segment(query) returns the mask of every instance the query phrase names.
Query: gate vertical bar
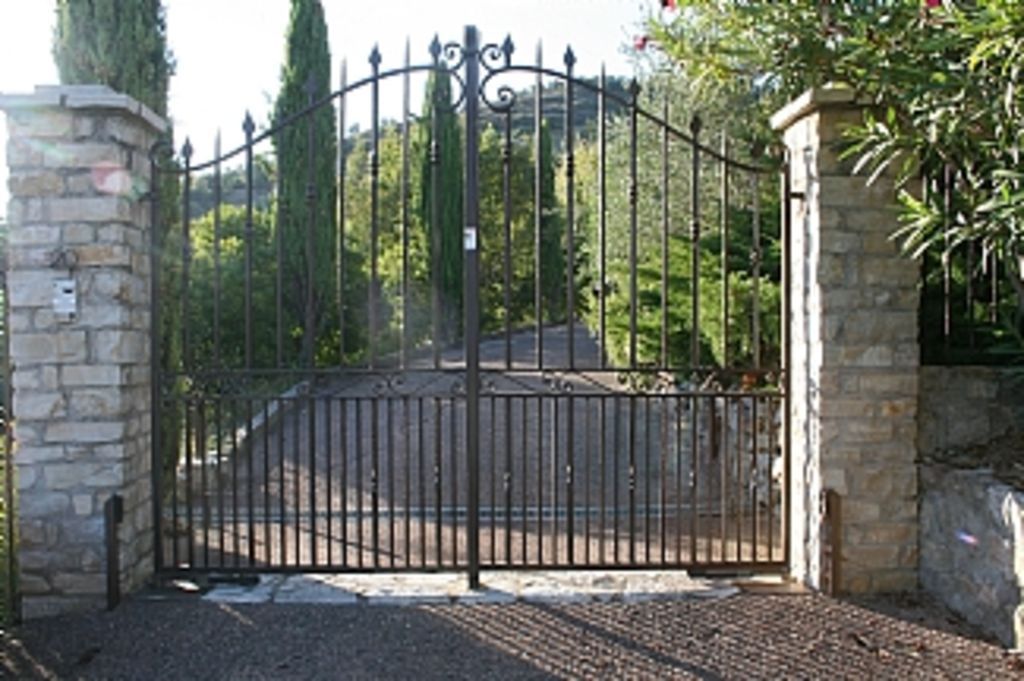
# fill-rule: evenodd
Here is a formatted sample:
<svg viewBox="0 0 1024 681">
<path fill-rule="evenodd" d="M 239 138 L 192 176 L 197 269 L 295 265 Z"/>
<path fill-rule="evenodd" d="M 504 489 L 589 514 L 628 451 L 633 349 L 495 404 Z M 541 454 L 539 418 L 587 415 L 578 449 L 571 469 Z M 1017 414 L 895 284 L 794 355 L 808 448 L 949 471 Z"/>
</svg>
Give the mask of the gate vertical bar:
<svg viewBox="0 0 1024 681">
<path fill-rule="evenodd" d="M 575 247 L 574 221 L 575 216 L 574 173 L 574 137 L 573 119 L 574 115 L 573 100 L 573 69 L 576 59 L 571 47 L 567 47 L 564 59 L 566 69 L 564 126 L 565 174 L 566 264 L 566 312 L 568 369 L 575 369 L 574 315 L 575 303 L 575 283 L 574 279 Z M 571 416 L 568 416 L 570 445 L 571 453 Z M 572 534 L 570 529 L 570 546 Z M 569 522 L 571 528 L 571 516 Z"/>
<path fill-rule="evenodd" d="M 245 167 L 246 189 L 244 250 L 244 343 L 245 369 L 251 371 L 253 358 L 252 317 L 253 300 L 252 279 L 253 255 L 253 177 L 254 171 L 253 148 L 253 133 L 255 129 L 255 125 L 251 115 L 247 112 L 244 119 L 242 128 L 245 135 Z"/>
<path fill-rule="evenodd" d="M 598 197 L 599 261 L 599 280 L 597 289 L 599 298 L 599 341 L 600 367 L 605 369 L 607 362 L 606 329 L 606 220 L 607 214 L 606 203 L 606 73 L 604 64 L 602 64 L 599 83 L 598 110 Z M 604 442 L 604 403 L 602 400 L 601 424 L 602 446 Z M 602 528 L 602 544 L 604 532 Z"/>
<path fill-rule="evenodd" d="M 432 87 L 432 94 L 434 100 L 430 116 L 430 147 L 429 151 L 430 173 L 429 195 L 430 199 L 430 223 L 429 235 L 430 239 L 431 321 L 431 343 L 434 369 L 440 368 L 441 363 L 441 299 L 440 295 L 441 285 L 441 267 L 440 200 L 440 148 L 439 141 L 440 129 L 438 112 L 441 102 L 439 96 L 440 87 Z M 441 45 L 436 34 L 430 47 L 433 67 L 432 77 L 439 80 L 442 76 L 440 63 Z"/>
<path fill-rule="evenodd" d="M 974 275 L 976 255 L 976 244 L 973 239 L 967 241 L 966 257 L 965 298 L 965 320 L 968 332 L 968 347 L 973 350 L 975 347 L 975 337 L 973 303 L 974 301 Z"/>
<path fill-rule="evenodd" d="M 948 363 L 950 359 L 952 322 L 952 288 L 951 245 L 950 231 L 953 202 L 953 184 L 955 180 L 955 173 L 951 165 L 947 163 L 944 167 L 941 185 L 943 193 L 943 223 L 944 247 L 942 252 L 943 294 L 942 333 L 943 341 L 943 360 Z"/>
<path fill-rule="evenodd" d="M 377 300 L 379 281 L 378 267 L 379 173 L 380 160 L 379 155 L 380 128 L 379 113 L 379 89 L 380 81 L 379 71 L 381 56 L 377 46 L 375 45 L 369 58 L 372 71 L 371 98 L 372 135 L 370 165 L 370 257 L 369 308 L 368 313 L 369 329 L 367 343 L 369 368 L 374 368 L 376 361 L 376 346 L 378 326 L 378 304 Z"/>
<path fill-rule="evenodd" d="M 283 293 L 284 281 L 283 267 L 284 261 L 284 226 L 288 208 L 285 204 L 282 173 L 277 172 L 275 193 L 277 197 L 276 222 L 274 233 L 276 265 L 275 272 L 275 368 L 282 369 L 284 362 L 284 321 L 283 317 L 284 303 Z M 285 135 L 280 129 L 276 134 L 275 142 L 276 148 L 283 148 Z"/>
<path fill-rule="evenodd" d="M 575 178 L 573 138 L 574 134 L 573 121 L 574 114 L 573 69 L 576 59 L 571 47 L 567 47 L 564 57 L 566 70 L 565 111 L 565 143 L 566 221 L 566 311 L 568 366 L 570 371 L 575 370 L 575 281 L 574 277 L 575 263 Z M 574 423 L 574 407 L 572 394 L 566 394 L 566 450 L 565 479 L 567 512 L 566 517 L 566 549 L 569 566 L 574 564 L 575 539 L 574 534 L 574 466 L 575 462 Z"/>
<path fill-rule="evenodd" d="M 782 256 L 781 260 L 782 274 L 782 323 L 781 336 L 782 358 L 783 414 L 783 480 L 781 487 L 783 516 L 782 525 L 782 542 L 787 573 L 792 565 L 790 555 L 791 497 L 791 411 L 791 370 L 792 364 L 790 343 L 791 335 L 790 329 L 792 297 L 790 291 L 792 268 L 790 260 L 790 250 L 792 227 L 792 203 L 791 160 L 787 154 L 783 164 L 782 181 L 783 186 L 782 219 Z"/>
<path fill-rule="evenodd" d="M 197 420 L 196 451 L 200 459 L 200 500 L 201 508 L 203 567 L 209 567 L 209 538 L 210 524 L 207 488 L 207 469 L 205 453 L 206 432 L 205 415 L 206 404 L 204 400 L 200 397 L 197 408 Z"/>
<path fill-rule="evenodd" d="M 542 100 L 543 88 L 541 75 L 542 65 L 542 47 L 539 41 L 536 50 L 536 83 L 534 93 L 534 227 L 535 234 L 534 285 L 536 332 L 536 346 L 537 370 L 543 370 L 543 305 L 542 282 L 542 239 L 543 207 L 542 202 L 543 180 L 542 153 Z"/>
<path fill-rule="evenodd" d="M 161 416 L 164 406 L 161 401 L 162 372 L 161 368 L 162 346 L 161 338 L 160 255 L 162 251 L 159 234 L 164 231 L 161 213 L 160 180 L 155 153 L 158 149 L 152 149 L 150 156 L 150 232 L 149 236 L 150 280 L 150 341 L 151 345 L 150 366 L 151 375 L 150 408 L 152 508 L 153 517 L 154 565 L 158 573 L 164 566 L 162 528 L 162 439 Z M 13 537 L 13 515 L 10 511 L 14 492 L 11 487 L 10 466 L 13 459 L 11 451 L 11 425 L 8 411 L 4 419 L 5 450 L 4 454 L 6 514 L 8 537 Z M 7 323 L 9 306 L 4 305 L 4 378 L 9 376 L 9 327 Z M 5 407 L 9 410 L 11 392 L 9 380 L 4 380 Z M 13 551 L 8 551 L 8 569 L 13 568 Z M 4 301 L 8 301 L 6 275 L 3 284 Z M 15 574 L 12 569 L 8 574 L 11 580 Z"/>
<path fill-rule="evenodd" d="M 637 365 L 637 231 L 638 226 L 637 211 L 638 192 L 637 165 L 638 144 L 637 139 L 638 116 L 637 99 L 640 89 L 639 83 L 634 77 L 629 86 L 630 99 L 629 116 L 629 180 L 628 193 L 630 220 L 629 270 L 630 274 L 629 289 L 629 367 L 634 370 Z"/>
<path fill-rule="evenodd" d="M 10 322 L 9 287 L 7 275 L 6 254 L 0 270 L 0 295 L 5 303 L 1 313 L 3 336 L 0 363 L 1 392 L 3 399 L 2 439 L 3 447 L 2 463 L 3 467 L 4 538 L 6 578 L 2 588 L 7 617 L 20 615 L 20 608 L 15 603 L 17 581 L 17 557 L 14 549 L 15 527 L 13 463 L 13 452 L 14 436 L 11 415 L 13 391 L 11 380 L 10 345 Z M 150 170 L 151 186 L 151 229 L 150 233 L 151 263 L 151 281 L 155 281 L 156 271 L 154 240 L 157 232 L 157 198 L 159 187 L 156 177 L 155 161 L 151 160 Z M 158 422 L 158 411 L 155 400 L 151 408 L 153 447 L 154 457 L 158 456 L 159 431 L 155 426 Z M 154 507 L 154 526 L 159 528 L 159 493 L 155 490 L 152 494 Z M 162 554 L 158 532 L 154 549 L 157 571 L 161 566 L 159 561 Z M 158 367 L 159 358 L 156 332 L 153 335 L 153 367 Z M 156 317 L 157 298 L 155 285 L 152 292 L 153 307 L 151 318 Z M 155 371 L 151 381 L 153 386 L 158 385 Z M 151 397 L 157 394 L 155 387 Z"/>
<path fill-rule="evenodd" d="M 669 117 L 669 102 L 667 96 L 663 102 L 661 150 L 661 214 L 662 222 L 661 245 L 661 287 L 660 296 L 661 318 L 661 365 L 663 369 L 669 367 L 669 239 L 670 217 L 669 184 L 670 173 L 669 162 L 670 145 L 668 121 Z"/>
<path fill-rule="evenodd" d="M 468 576 L 470 589 L 479 589 L 479 348 L 478 335 L 479 313 L 478 269 L 479 265 L 477 236 L 479 215 L 478 158 L 478 99 L 479 79 L 478 34 L 475 26 L 466 26 L 465 33 L 466 94 L 466 158 L 465 209 L 466 231 L 464 238 L 465 299 L 466 375 L 466 447 L 468 463 Z"/>
<path fill-rule="evenodd" d="M 729 163 L 728 159 L 729 147 L 727 134 L 723 131 L 721 137 L 720 194 L 721 205 L 720 212 L 721 225 L 720 230 L 720 243 L 722 290 L 721 312 L 722 326 L 722 367 L 728 367 L 729 341 L 729 263 L 728 259 L 729 227 L 730 216 L 729 211 Z"/>
<path fill-rule="evenodd" d="M 336 263 L 337 273 L 337 302 L 339 345 L 339 366 L 344 364 L 345 342 L 345 329 L 344 320 L 346 303 L 345 296 L 345 246 L 346 194 L 345 190 L 346 174 L 345 130 L 346 111 L 347 60 L 342 60 L 339 87 L 340 91 L 338 117 L 338 148 L 337 171 L 338 184 L 337 201 L 337 259 Z"/>
<path fill-rule="evenodd" d="M 253 223 L 254 183 L 253 136 L 255 125 L 251 116 L 247 111 L 243 124 L 246 142 L 245 167 L 246 186 L 245 259 L 245 271 L 244 296 L 245 312 L 244 316 L 245 368 L 248 373 L 253 367 L 253 289 L 252 284 L 254 227 Z M 253 460 L 253 404 L 250 398 L 246 403 L 246 429 L 245 452 L 248 478 L 247 483 L 247 501 L 248 523 L 247 533 L 249 566 L 255 565 L 255 550 Z M 233 456 L 237 456 L 237 452 L 233 452 Z"/>
<path fill-rule="evenodd" d="M 700 238 L 700 212 L 699 189 L 700 167 L 700 148 L 698 139 L 702 124 L 700 118 L 694 115 L 690 123 L 690 130 L 692 137 L 691 206 L 691 304 L 692 318 L 690 344 L 690 360 L 691 370 L 696 370 L 700 363 L 699 347 L 700 327 L 699 300 Z"/>
<path fill-rule="evenodd" d="M 663 101 L 661 149 L 661 210 L 662 226 L 661 241 L 661 290 L 660 294 L 661 312 L 661 366 L 663 371 L 670 367 L 669 338 L 669 311 L 670 221 L 670 165 L 669 161 L 670 149 L 669 123 L 670 107 L 669 100 L 666 95 Z M 661 565 L 665 564 L 667 558 L 665 501 L 666 497 L 668 433 L 669 422 L 663 399 L 660 405 L 660 513 L 659 517 L 660 535 L 660 555 Z"/>
<path fill-rule="evenodd" d="M 221 162 L 221 135 L 218 129 L 214 145 L 214 153 L 215 159 L 213 187 L 213 220 L 214 224 L 213 245 L 214 271 L 214 298 L 213 302 L 214 312 L 213 344 L 214 366 L 218 369 L 222 368 L 221 359 L 222 279 L 221 246 L 222 233 L 221 226 L 222 181 Z"/>
<path fill-rule="evenodd" d="M 405 46 L 403 84 L 401 163 L 401 198 L 402 246 L 402 277 L 401 282 L 402 314 L 400 365 L 403 369 L 408 367 L 410 346 L 410 333 L 409 279 L 410 275 L 409 244 L 410 219 L 409 208 L 410 184 L 410 137 L 409 133 L 410 117 L 410 44 L 407 37 Z"/>
<path fill-rule="evenodd" d="M 371 277 L 369 285 L 369 333 L 368 338 L 369 366 L 372 370 L 376 364 L 376 345 L 378 334 L 378 312 L 379 274 L 378 270 L 379 234 L 380 146 L 380 123 L 379 100 L 381 55 L 376 43 L 368 60 L 372 69 L 371 100 L 371 124 L 372 134 L 370 168 L 370 269 Z M 370 402 L 371 490 L 371 532 L 374 569 L 380 567 L 380 493 L 379 400 L 373 398 Z"/>
<path fill-rule="evenodd" d="M 752 266 L 752 280 L 751 284 L 752 296 L 752 341 L 753 365 L 756 370 L 761 369 L 761 322 L 760 299 L 760 284 L 763 255 L 761 236 L 760 176 L 756 172 L 753 177 L 752 237 L 753 243 L 753 250 L 751 254 Z"/>
<path fill-rule="evenodd" d="M 187 137 L 181 152 L 184 160 L 184 173 L 182 197 L 182 252 L 180 303 L 182 316 L 181 333 L 183 368 L 188 369 L 192 366 L 189 338 L 189 291 L 190 265 L 190 209 L 191 165 L 192 145 Z M 172 560 L 175 565 L 179 565 L 179 549 L 177 537 L 178 515 L 178 501 L 177 464 L 180 458 L 180 448 L 174 454 L 175 467 L 173 473 L 175 477 L 172 486 L 172 526 L 174 530 L 172 537 Z M 179 407 L 176 402 L 173 408 L 177 411 Z M 187 529 L 191 532 L 191 526 Z"/>
<path fill-rule="evenodd" d="M 511 298 L 512 280 L 512 213 L 511 209 L 512 201 L 511 195 L 512 151 L 512 112 L 511 107 L 504 114 L 504 133 L 502 149 L 502 189 L 504 245 L 503 272 L 504 277 L 503 288 L 504 317 L 505 355 L 506 369 L 512 370 L 512 322 L 511 318 L 512 302 Z M 506 64 L 510 62 L 511 50 L 511 42 L 506 40 Z"/>
</svg>

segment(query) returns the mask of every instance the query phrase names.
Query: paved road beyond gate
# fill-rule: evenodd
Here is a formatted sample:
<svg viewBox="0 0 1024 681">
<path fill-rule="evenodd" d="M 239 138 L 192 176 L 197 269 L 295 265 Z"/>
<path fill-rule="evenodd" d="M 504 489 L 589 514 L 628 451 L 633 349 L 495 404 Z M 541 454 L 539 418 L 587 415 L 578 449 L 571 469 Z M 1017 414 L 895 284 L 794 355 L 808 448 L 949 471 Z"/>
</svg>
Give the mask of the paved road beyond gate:
<svg viewBox="0 0 1024 681">
<path fill-rule="evenodd" d="M 786 272 L 767 263 L 768 245 L 787 241 L 776 207 L 767 212 L 780 170 L 732 159 L 726 144 L 702 145 L 699 118 L 680 129 L 665 103 L 657 115 L 645 109 L 638 84 L 615 88 L 607 78 L 579 78 L 571 49 L 558 69 L 516 62 L 513 42 L 481 45 L 471 26 L 460 43 L 432 43 L 427 63 L 386 69 L 375 48 L 367 75 L 330 93 L 310 80 L 307 106 L 259 133 L 247 115 L 245 145 L 197 165 L 186 141 L 175 170 L 154 150 L 154 183 L 180 179 L 180 206 L 155 208 L 172 246 L 155 268 L 154 330 L 169 313 L 182 319 L 180 337 L 154 333 L 156 415 L 157 563 L 159 572 L 465 570 L 474 584 L 481 568 L 678 568 L 701 572 L 783 571 L 788 553 L 788 438 L 786 434 L 785 301 L 775 295 Z M 264 167 L 292 150 L 307 162 L 302 202 L 289 204 L 289 180 Z M 412 84 L 430 79 L 433 100 L 423 116 L 411 115 Z M 400 118 L 383 120 L 380 109 L 392 86 L 403 95 Z M 460 251 L 462 294 L 453 294 L 449 276 L 453 242 Z M 331 153 L 338 181 L 323 182 L 316 160 Z M 481 135 L 498 135 L 499 156 L 481 152 Z M 326 119 L 341 137 L 336 149 L 322 137 Z M 224 180 L 241 163 L 241 187 Z M 201 189 L 213 195 L 212 208 L 197 199 Z M 445 182 L 460 167 L 458 192 Z M 578 116 L 596 107 L 596 121 Z"/>
</svg>

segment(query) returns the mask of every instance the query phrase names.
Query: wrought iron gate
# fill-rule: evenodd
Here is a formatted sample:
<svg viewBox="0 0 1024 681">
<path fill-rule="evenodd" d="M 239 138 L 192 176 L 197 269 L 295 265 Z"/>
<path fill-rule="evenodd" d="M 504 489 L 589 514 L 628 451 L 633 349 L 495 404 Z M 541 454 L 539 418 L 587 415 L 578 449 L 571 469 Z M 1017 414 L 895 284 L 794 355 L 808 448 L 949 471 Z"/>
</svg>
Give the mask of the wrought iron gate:
<svg viewBox="0 0 1024 681">
<path fill-rule="evenodd" d="M 164 253 L 153 252 L 153 304 L 154 392 L 156 551 L 159 571 L 299 571 L 466 570 L 475 584 L 481 568 L 677 568 L 727 571 L 782 570 L 788 547 L 788 439 L 785 424 L 785 301 L 767 295 L 785 274 L 765 265 L 765 242 L 786 242 L 787 226 L 762 212 L 761 199 L 781 168 L 740 161 L 702 143 L 696 117 L 685 131 L 673 123 L 667 103 L 658 114 L 644 109 L 635 81 L 623 90 L 574 74 L 575 55 L 567 49 L 560 69 L 515 62 L 513 42 L 481 45 L 472 26 L 461 43 L 432 43 L 428 63 L 385 70 L 375 48 L 367 76 L 324 96 L 308 88 L 309 105 L 259 133 L 247 115 L 244 145 L 197 165 L 187 140 L 175 169 L 153 153 L 154 196 L 178 177 L 178 215 L 156 204 L 153 224 L 164 226 Z M 462 217 L 444 221 L 444 111 L 463 120 Z M 281 173 L 261 175 L 261 152 L 304 140 L 308 160 L 303 203 L 288 206 Z M 318 182 L 314 160 L 330 145 L 318 138 L 315 117 L 326 110 L 336 123 L 338 184 Z M 455 95 L 444 99 L 435 85 L 432 114 L 417 121 L 409 109 L 412 77 L 453 80 Z M 556 92 L 561 200 L 553 207 L 545 155 L 550 92 Z M 445 244 L 454 231 L 462 252 L 462 299 L 444 287 Z M 381 86 L 397 81 L 403 90 L 401 119 L 381 122 Z M 334 209 L 335 253 L 320 251 L 317 205 Z M 359 95 L 369 98 L 369 131 L 345 129 Z M 481 127 L 500 147 L 499 159 L 482 160 Z M 596 121 L 579 130 L 576 111 L 596 105 Z M 397 156 L 398 177 L 382 177 L 382 156 Z M 240 187 L 225 182 L 225 167 L 242 162 Z M 163 333 L 167 313 L 180 317 L 180 336 Z M 213 197 L 204 215 L 197 194 L 202 185 Z M 327 262 L 329 291 L 317 272 Z M 532 91 L 532 111 L 517 104 Z M 428 159 L 417 177 L 412 158 Z M 737 266 L 737 243 L 750 248 Z M 525 75 L 533 89 L 511 86 Z M 263 200 L 259 184 L 274 186 Z"/>
</svg>

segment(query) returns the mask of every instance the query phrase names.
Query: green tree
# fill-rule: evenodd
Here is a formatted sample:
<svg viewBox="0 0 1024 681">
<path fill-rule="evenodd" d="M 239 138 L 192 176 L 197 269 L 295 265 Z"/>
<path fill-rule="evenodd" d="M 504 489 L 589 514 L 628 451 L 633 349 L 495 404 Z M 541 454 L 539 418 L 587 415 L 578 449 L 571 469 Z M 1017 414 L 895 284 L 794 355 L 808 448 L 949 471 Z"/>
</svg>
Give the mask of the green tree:
<svg viewBox="0 0 1024 681">
<path fill-rule="evenodd" d="M 460 125 L 453 107 L 450 76 L 445 63 L 441 62 L 438 69 L 430 74 L 427 85 L 417 147 L 421 150 L 421 195 L 419 205 L 419 218 L 426 229 L 427 242 L 433 254 L 435 241 L 439 243 L 439 252 L 435 254 L 440 264 L 440 271 L 435 274 L 441 300 L 441 331 L 443 340 L 450 340 L 460 335 L 463 285 L 462 277 L 463 265 L 462 239 L 463 219 L 463 170 Z M 432 172 L 437 174 L 437 220 L 435 224 L 435 213 Z"/>
<path fill-rule="evenodd" d="M 698 272 L 692 272 L 691 209 L 692 145 L 688 138 L 669 133 L 668 183 L 663 185 L 663 126 L 639 116 L 637 132 L 636 234 L 637 322 L 637 363 L 644 366 L 661 364 L 663 198 L 669 201 L 667 272 L 668 362 L 673 366 L 689 365 L 693 324 L 691 296 L 695 287 L 699 298 L 699 335 L 697 341 L 701 365 L 748 369 L 753 362 L 754 270 L 751 260 L 753 248 L 753 174 L 734 169 L 731 174 L 728 241 L 725 256 L 728 263 L 728 352 L 723 352 L 725 324 L 722 319 L 723 271 L 719 163 L 703 154 L 697 186 L 701 236 Z M 575 274 L 583 318 L 594 334 L 600 327 L 601 294 L 605 296 L 606 347 L 609 360 L 619 366 L 630 363 L 631 279 L 630 122 L 627 109 L 616 108 L 607 120 L 605 175 L 605 254 L 603 287 L 601 273 L 598 153 L 596 142 L 581 138 L 576 147 L 576 239 L 580 253 Z M 763 255 L 758 290 L 760 329 L 760 357 L 767 367 L 779 359 L 779 205 L 774 173 L 767 173 L 756 187 L 760 200 L 760 244 Z M 637 106 L 656 119 L 662 119 L 667 104 L 668 122 L 675 130 L 687 131 L 694 114 L 715 122 L 725 131 L 742 128 L 742 117 L 721 99 L 696 98 L 685 76 L 657 71 L 642 78 Z M 729 156 L 750 163 L 749 149 L 735 145 Z M 719 141 L 704 131 L 699 138 L 704 145 L 717 145 Z"/>
<path fill-rule="evenodd" d="M 511 134 L 509 149 L 504 149 L 503 133 L 488 123 L 481 132 L 479 149 L 480 189 L 480 297 L 481 327 L 485 334 L 503 329 L 507 319 L 512 329 L 521 326 L 533 317 L 533 256 L 534 250 L 532 160 L 530 138 L 525 134 Z M 509 305 L 505 305 L 505 252 L 506 246 L 505 223 L 504 166 L 507 157 L 509 177 L 508 213 L 509 217 Z"/>
<path fill-rule="evenodd" d="M 197 364 L 215 368 L 215 299 L 220 295 L 220 358 L 222 367 L 239 368 L 244 366 L 245 352 L 245 234 L 246 212 L 244 206 L 224 205 L 221 209 L 219 236 L 220 280 L 219 293 L 216 286 L 216 269 L 214 213 L 210 212 L 192 223 L 191 239 L 192 249 L 189 316 L 188 322 L 191 333 L 191 345 Z M 276 355 L 275 294 L 276 260 L 272 214 L 271 210 L 257 209 L 253 215 L 252 249 L 254 262 L 260 264 L 252 269 L 254 366 L 273 367 Z"/>
<path fill-rule="evenodd" d="M 272 122 L 278 127 L 273 137 L 280 177 L 280 229 L 284 245 L 282 272 L 284 304 L 288 313 L 289 336 L 298 344 L 285 357 L 302 357 L 303 362 L 312 362 L 318 334 L 326 330 L 334 300 L 336 251 L 336 138 L 334 108 L 329 102 L 291 121 L 286 120 L 330 93 L 331 62 L 323 10 L 320 0 L 292 0 L 286 39 L 285 59 L 281 72 L 281 87 L 275 103 Z M 312 309 L 307 311 L 307 295 L 311 291 Z M 306 333 L 306 325 L 312 321 L 312 337 Z"/>
<path fill-rule="evenodd" d="M 664 15 L 650 20 L 652 35 L 663 52 L 702 94 L 721 93 L 734 101 L 734 108 L 748 111 L 752 126 L 764 131 L 770 114 L 809 87 L 831 83 L 847 85 L 874 107 L 866 112 L 863 123 L 847 128 L 848 154 L 858 159 L 858 167 L 873 172 L 891 171 L 897 179 L 903 226 L 896 234 L 910 253 L 929 255 L 972 243 L 997 256 L 1007 284 L 1000 306 L 1008 319 L 1004 333 L 1024 347 L 1024 196 L 1020 166 L 1024 93 L 1019 83 L 1024 69 L 1024 4 L 1007 0 L 862 3 L 753 3 L 725 0 L 706 2 L 686 0 L 674 16 Z M 956 198 L 948 204 L 939 190 L 917 198 L 918 176 L 937 178 L 949 167 L 957 174 Z"/>
</svg>

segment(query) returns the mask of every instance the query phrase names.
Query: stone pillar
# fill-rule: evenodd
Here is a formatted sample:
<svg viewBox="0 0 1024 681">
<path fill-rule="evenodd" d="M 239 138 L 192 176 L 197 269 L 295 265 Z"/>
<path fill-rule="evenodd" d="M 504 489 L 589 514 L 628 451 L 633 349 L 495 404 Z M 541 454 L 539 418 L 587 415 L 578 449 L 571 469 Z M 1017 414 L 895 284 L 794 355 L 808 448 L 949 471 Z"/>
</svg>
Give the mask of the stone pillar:
<svg viewBox="0 0 1024 681">
<path fill-rule="evenodd" d="M 883 177 L 866 187 L 864 177 L 851 176 L 849 164 L 837 159 L 843 125 L 861 121 L 862 111 L 848 89 L 815 89 L 794 100 L 771 119 L 774 128 L 783 132 L 792 167 L 792 238 L 789 251 L 791 311 L 791 417 L 793 478 L 791 564 L 795 577 L 819 587 L 822 489 L 835 489 L 841 497 L 840 591 L 877 592 L 915 588 L 918 580 L 916 429 L 919 354 L 917 321 L 919 264 L 901 253 L 889 236 L 898 225 L 892 179 Z"/>
<path fill-rule="evenodd" d="M 19 583 L 23 616 L 29 617 L 103 604 L 106 591 L 104 504 L 115 492 L 124 498 L 124 516 L 119 532 L 122 589 L 133 589 L 152 573 L 150 381 L 150 232 L 148 150 L 167 123 L 131 98 L 101 86 L 39 87 L 30 95 L 0 95 L 0 108 L 7 112 L 9 181 L 7 282 L 15 435 Z M 69 310 L 58 311 L 54 284 L 59 280 L 75 285 L 75 298 Z"/>
</svg>

